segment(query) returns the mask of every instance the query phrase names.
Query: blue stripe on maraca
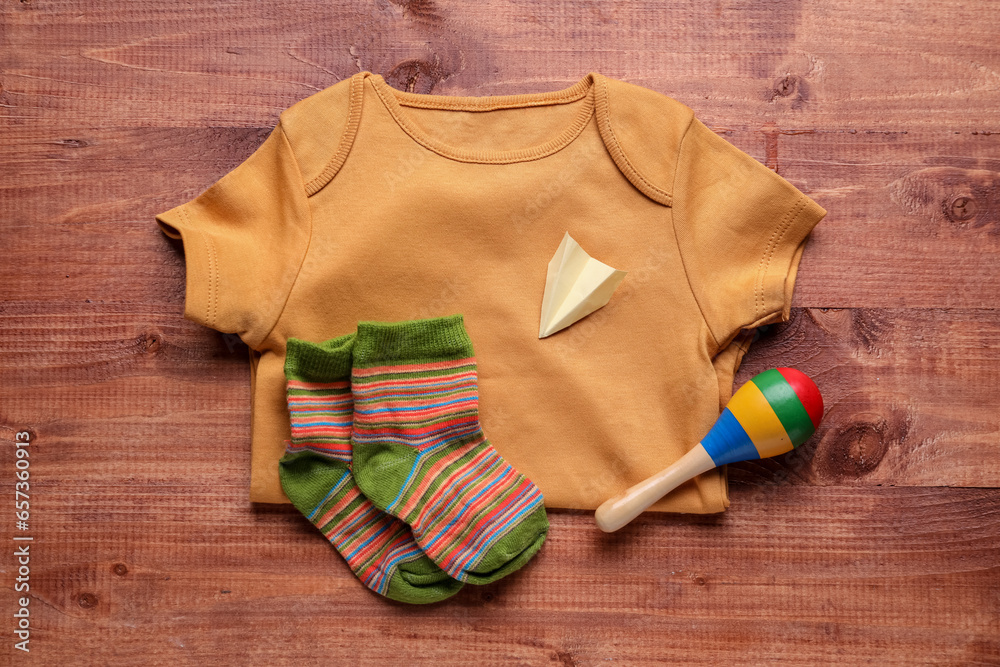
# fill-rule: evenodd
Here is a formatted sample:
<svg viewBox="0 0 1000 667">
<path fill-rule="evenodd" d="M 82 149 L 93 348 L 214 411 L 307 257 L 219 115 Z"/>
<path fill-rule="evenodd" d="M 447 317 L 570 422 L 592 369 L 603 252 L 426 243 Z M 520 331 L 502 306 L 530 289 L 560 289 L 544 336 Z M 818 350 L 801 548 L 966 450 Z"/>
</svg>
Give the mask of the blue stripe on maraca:
<svg viewBox="0 0 1000 667">
<path fill-rule="evenodd" d="M 747 460 L 758 459 L 760 456 L 751 439 L 727 406 L 722 413 L 708 434 L 702 439 L 701 443 L 714 462 L 716 466 Z"/>
</svg>

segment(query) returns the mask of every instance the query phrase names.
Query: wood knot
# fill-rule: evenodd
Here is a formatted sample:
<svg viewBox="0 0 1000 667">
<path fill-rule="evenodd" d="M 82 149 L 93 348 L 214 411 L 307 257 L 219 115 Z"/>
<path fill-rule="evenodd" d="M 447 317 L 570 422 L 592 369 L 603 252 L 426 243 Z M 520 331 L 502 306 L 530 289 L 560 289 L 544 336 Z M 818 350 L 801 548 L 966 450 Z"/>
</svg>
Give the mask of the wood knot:
<svg viewBox="0 0 1000 667">
<path fill-rule="evenodd" d="M 97 596 L 91 593 L 83 593 L 78 597 L 78 602 L 79 606 L 85 609 L 89 609 L 93 608 L 98 604 L 98 600 Z"/>
<path fill-rule="evenodd" d="M 1000 223 L 1000 172 L 983 169 L 970 169 L 955 167 L 930 167 L 909 173 L 888 185 L 891 199 L 908 213 L 925 216 L 935 221 L 946 223 L 948 227 L 964 230 Z"/>
<path fill-rule="evenodd" d="M 118 563 L 114 565 L 113 570 L 114 574 L 124 577 L 128 572 L 127 566 L 123 563 Z"/>
<path fill-rule="evenodd" d="M 797 110 L 801 109 L 808 98 L 809 94 L 809 85 L 805 78 L 791 73 L 787 73 L 776 81 L 771 87 L 770 91 L 764 95 L 768 102 L 773 102 L 780 98 L 789 99 L 792 109 Z"/>
<path fill-rule="evenodd" d="M 869 414 L 857 415 L 855 419 L 847 424 L 827 432 L 814 458 L 816 467 L 825 479 L 848 480 L 863 477 L 875 471 L 879 466 L 891 447 L 902 443 L 909 433 L 911 420 L 904 410 L 894 410 L 887 415 Z"/>
<path fill-rule="evenodd" d="M 135 339 L 135 343 L 141 352 L 147 354 L 154 354 L 160 350 L 163 343 L 161 334 L 153 332 L 154 333 L 143 333 Z"/>
<path fill-rule="evenodd" d="M 964 194 L 959 194 L 943 201 L 943 209 L 946 216 L 953 222 L 961 224 L 974 224 L 980 207 L 976 199 L 970 195 Z"/>
<path fill-rule="evenodd" d="M 873 422 L 857 422 L 841 428 L 836 435 L 836 445 L 840 450 L 843 458 L 844 472 L 850 472 L 857 476 L 870 473 L 876 468 L 888 450 L 890 439 L 888 435 L 889 425 L 883 418 Z"/>
<path fill-rule="evenodd" d="M 795 92 L 797 85 L 797 77 L 793 75 L 789 74 L 780 79 L 774 86 L 774 93 L 778 96 L 787 97 Z"/>
<path fill-rule="evenodd" d="M 429 94 L 438 83 L 446 78 L 447 74 L 443 71 L 440 64 L 436 59 L 433 63 L 417 59 L 413 59 L 402 62 L 395 67 L 384 77 L 387 83 L 393 87 L 404 91 L 425 94 Z"/>
</svg>

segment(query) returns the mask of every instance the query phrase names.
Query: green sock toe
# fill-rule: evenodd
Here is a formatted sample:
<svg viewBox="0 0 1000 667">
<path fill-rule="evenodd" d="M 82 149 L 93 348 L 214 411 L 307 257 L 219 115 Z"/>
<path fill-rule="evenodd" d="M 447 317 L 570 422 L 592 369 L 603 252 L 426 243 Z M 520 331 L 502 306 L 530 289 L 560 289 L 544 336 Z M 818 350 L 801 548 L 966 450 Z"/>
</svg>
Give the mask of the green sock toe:
<svg viewBox="0 0 1000 667">
<path fill-rule="evenodd" d="M 539 551 L 547 536 L 549 525 L 544 507 L 538 507 L 534 512 L 486 553 L 482 561 L 467 569 L 465 582 L 480 585 L 490 583 L 506 576 L 522 567 Z"/>
</svg>

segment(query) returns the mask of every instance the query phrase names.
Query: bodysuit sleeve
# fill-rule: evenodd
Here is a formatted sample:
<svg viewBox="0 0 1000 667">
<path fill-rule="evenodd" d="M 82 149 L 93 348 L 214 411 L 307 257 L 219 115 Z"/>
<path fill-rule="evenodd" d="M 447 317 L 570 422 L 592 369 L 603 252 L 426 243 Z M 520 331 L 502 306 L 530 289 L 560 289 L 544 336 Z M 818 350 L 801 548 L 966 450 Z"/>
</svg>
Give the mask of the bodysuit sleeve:
<svg viewBox="0 0 1000 667">
<path fill-rule="evenodd" d="M 182 240 L 186 264 L 185 318 L 225 333 L 236 333 L 252 348 L 257 349 L 273 327 L 282 311 L 307 249 L 311 228 L 309 207 L 302 176 L 280 120 L 266 139 L 248 158 L 193 199 L 157 215 L 156 222 L 166 235 Z"/>
<path fill-rule="evenodd" d="M 689 283 L 712 335 L 720 348 L 724 348 L 742 329 L 788 319 L 796 273 L 807 235 L 827 212 L 782 177 L 717 135 L 693 116 L 680 142 L 674 176 L 672 212 L 674 229 Z"/>
</svg>

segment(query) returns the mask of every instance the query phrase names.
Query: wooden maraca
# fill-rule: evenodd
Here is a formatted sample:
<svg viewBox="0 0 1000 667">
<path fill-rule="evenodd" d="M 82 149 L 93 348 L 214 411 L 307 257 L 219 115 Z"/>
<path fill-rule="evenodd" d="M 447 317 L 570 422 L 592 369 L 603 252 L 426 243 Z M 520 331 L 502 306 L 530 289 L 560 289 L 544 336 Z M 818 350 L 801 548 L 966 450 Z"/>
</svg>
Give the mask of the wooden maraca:
<svg viewBox="0 0 1000 667">
<path fill-rule="evenodd" d="M 711 429 L 701 442 L 671 466 L 605 502 L 596 510 L 595 520 L 602 531 L 613 532 L 624 526 L 652 504 L 684 482 L 715 467 L 725 464 L 781 455 L 804 443 L 818 428 L 823 412 L 823 400 L 815 383 L 799 370 L 788 368 L 775 368 L 758 374 L 739 388 Z"/>
</svg>

